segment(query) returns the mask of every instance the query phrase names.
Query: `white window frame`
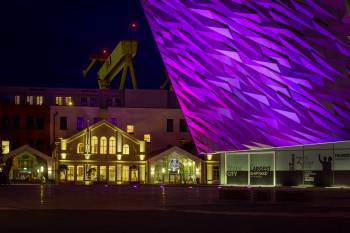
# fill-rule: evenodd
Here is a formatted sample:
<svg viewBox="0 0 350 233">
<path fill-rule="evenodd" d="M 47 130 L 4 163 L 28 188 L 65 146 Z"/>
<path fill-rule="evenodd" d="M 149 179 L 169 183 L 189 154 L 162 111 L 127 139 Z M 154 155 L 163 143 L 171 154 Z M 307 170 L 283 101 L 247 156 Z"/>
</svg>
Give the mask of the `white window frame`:
<svg viewBox="0 0 350 233">
<path fill-rule="evenodd" d="M 103 137 L 100 137 L 100 154 L 107 154 L 107 138 L 105 136 L 101 136 Z"/>
<path fill-rule="evenodd" d="M 123 147 L 123 155 L 129 155 L 130 153 L 130 146 L 128 144 L 124 144 Z"/>
</svg>

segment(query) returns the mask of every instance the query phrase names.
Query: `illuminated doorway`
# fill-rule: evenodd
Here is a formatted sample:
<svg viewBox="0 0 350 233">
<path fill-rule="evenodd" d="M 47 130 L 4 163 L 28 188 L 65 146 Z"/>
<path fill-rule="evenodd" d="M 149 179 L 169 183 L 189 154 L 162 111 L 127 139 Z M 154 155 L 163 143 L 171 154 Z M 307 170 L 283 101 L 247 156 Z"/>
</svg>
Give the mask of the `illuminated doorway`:
<svg viewBox="0 0 350 233">
<path fill-rule="evenodd" d="M 139 170 L 137 166 L 135 165 L 134 165 L 130 167 L 130 183 L 138 183 L 139 181 Z"/>
</svg>

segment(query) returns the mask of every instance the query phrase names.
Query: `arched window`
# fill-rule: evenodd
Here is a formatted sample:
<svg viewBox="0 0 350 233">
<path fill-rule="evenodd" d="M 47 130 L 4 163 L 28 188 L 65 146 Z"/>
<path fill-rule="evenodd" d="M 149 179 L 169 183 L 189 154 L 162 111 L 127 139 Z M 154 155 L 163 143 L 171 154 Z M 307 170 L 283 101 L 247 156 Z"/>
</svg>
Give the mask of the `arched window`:
<svg viewBox="0 0 350 233">
<path fill-rule="evenodd" d="M 109 154 L 116 154 L 116 138 L 113 136 L 109 138 Z"/>
<path fill-rule="evenodd" d="M 96 136 L 92 136 L 91 141 L 91 153 L 93 154 L 97 154 L 98 152 L 98 138 Z"/>
<path fill-rule="evenodd" d="M 78 143 L 77 146 L 77 153 L 79 154 L 83 154 L 84 152 L 84 147 L 83 143 Z"/>
<path fill-rule="evenodd" d="M 107 138 L 103 136 L 103 137 L 100 138 L 100 154 L 107 154 Z"/>
<path fill-rule="evenodd" d="M 124 155 L 128 155 L 129 153 L 129 145 L 128 144 L 124 144 L 123 147 L 123 153 Z"/>
</svg>

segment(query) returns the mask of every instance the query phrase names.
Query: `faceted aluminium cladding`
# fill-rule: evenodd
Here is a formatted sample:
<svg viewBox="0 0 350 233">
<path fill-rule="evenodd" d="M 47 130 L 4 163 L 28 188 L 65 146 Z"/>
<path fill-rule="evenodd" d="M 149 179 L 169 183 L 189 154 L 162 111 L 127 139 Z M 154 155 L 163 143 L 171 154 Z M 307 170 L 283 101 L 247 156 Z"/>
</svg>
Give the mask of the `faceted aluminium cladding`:
<svg viewBox="0 0 350 233">
<path fill-rule="evenodd" d="M 349 76 L 350 60 L 350 42 L 345 36 L 350 33 L 349 21 L 346 14 L 345 0 L 309 0 L 305 1 L 295 0 L 211 0 L 141 0 L 157 44 L 199 152 L 245 149 L 252 147 L 297 145 L 350 139 L 350 80 Z"/>
</svg>

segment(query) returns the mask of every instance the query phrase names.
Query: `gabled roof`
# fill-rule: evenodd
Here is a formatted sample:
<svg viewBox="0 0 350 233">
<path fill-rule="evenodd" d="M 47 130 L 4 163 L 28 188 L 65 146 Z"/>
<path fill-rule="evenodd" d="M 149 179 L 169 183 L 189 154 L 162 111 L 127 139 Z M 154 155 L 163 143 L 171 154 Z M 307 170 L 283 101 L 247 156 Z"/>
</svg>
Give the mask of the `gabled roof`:
<svg viewBox="0 0 350 233">
<path fill-rule="evenodd" d="M 201 158 L 194 155 L 176 146 L 174 146 L 169 148 L 165 150 L 164 150 L 161 152 L 148 159 L 150 161 L 152 161 L 160 159 L 162 157 L 172 153 L 176 153 L 180 155 L 183 155 L 192 159 L 193 160 L 202 160 Z"/>
<path fill-rule="evenodd" d="M 49 162 L 53 162 L 53 158 L 39 151 L 34 148 L 33 148 L 28 145 L 24 145 L 12 151 L 8 154 L 4 155 L 3 160 L 5 161 L 10 158 L 16 155 L 18 155 L 25 152 L 28 152 L 37 156 Z"/>
<path fill-rule="evenodd" d="M 88 129 L 91 131 L 92 131 L 97 128 L 103 126 L 103 125 L 108 127 L 112 130 L 116 132 L 120 132 L 121 133 L 127 138 L 135 143 L 139 144 L 142 140 L 140 140 L 130 135 L 116 126 L 105 120 L 102 120 L 94 124 L 67 138 L 66 137 L 67 142 L 73 141 L 74 140 L 79 137 L 84 135 L 85 134 L 87 129 Z"/>
</svg>

